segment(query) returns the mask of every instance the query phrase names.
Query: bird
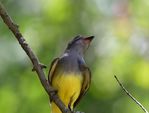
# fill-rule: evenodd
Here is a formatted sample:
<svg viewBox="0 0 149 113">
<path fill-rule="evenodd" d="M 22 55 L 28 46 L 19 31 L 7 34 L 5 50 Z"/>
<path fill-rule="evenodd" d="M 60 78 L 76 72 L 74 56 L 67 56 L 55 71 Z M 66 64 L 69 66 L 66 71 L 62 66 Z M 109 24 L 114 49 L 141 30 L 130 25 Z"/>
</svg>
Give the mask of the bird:
<svg viewBox="0 0 149 113">
<path fill-rule="evenodd" d="M 60 57 L 56 58 L 52 61 L 48 76 L 48 81 L 50 85 L 54 88 L 57 94 L 66 107 L 72 111 L 73 111 L 76 106 L 80 101 L 80 100 L 85 94 L 88 90 L 90 86 L 91 82 L 91 72 L 89 68 L 89 66 L 88 68 L 84 59 L 85 53 L 89 46 L 94 36 L 79 36 L 81 35 L 74 37 L 68 44 L 64 52 Z M 51 101 L 51 109 L 52 113 L 62 113 L 61 111 L 55 103 Z"/>
</svg>

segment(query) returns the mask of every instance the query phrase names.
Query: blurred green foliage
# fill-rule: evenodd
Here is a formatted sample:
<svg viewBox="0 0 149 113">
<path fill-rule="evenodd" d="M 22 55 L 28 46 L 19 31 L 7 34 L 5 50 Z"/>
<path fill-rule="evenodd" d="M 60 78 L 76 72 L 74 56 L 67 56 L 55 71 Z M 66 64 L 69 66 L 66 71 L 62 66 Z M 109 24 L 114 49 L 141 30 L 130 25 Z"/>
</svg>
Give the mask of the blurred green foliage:
<svg viewBox="0 0 149 113">
<path fill-rule="evenodd" d="M 22 33 L 29 44 L 33 49 L 39 58 L 41 62 L 48 66 L 49 66 L 52 59 L 62 54 L 68 42 L 75 36 L 79 34 L 84 35 L 95 35 L 95 38 L 86 54 L 86 61 L 92 72 L 92 83 L 89 91 L 78 106 L 77 109 L 88 113 L 144 113 L 133 101 L 124 94 L 114 78 L 114 74 L 118 76 L 120 80 L 131 93 L 149 110 L 149 34 L 148 30 L 149 28 L 149 0 L 79 0 L 1 0 L 15 23 L 19 24 Z M 0 113 L 50 113 L 50 110 L 48 97 L 41 85 L 35 73 L 31 72 L 32 66 L 30 61 L 15 39 L 11 32 L 8 29 L 0 19 Z M 48 73 L 48 67 L 44 72 Z"/>
</svg>

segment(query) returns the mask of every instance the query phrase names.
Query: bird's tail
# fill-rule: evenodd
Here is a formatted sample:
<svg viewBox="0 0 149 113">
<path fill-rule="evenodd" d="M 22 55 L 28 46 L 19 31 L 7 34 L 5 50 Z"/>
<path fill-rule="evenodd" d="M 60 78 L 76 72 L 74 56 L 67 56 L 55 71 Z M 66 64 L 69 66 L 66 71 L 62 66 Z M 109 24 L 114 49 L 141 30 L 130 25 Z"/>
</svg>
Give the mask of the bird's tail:
<svg viewBox="0 0 149 113">
<path fill-rule="evenodd" d="M 63 113 L 61 111 L 53 101 L 51 104 L 51 113 Z"/>
</svg>

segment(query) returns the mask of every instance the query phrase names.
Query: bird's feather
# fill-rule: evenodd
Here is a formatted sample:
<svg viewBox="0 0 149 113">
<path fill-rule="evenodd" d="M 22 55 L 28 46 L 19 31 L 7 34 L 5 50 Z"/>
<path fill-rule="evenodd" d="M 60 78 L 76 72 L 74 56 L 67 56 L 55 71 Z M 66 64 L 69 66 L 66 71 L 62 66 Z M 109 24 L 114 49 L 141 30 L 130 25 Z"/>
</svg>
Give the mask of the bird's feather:
<svg viewBox="0 0 149 113">
<path fill-rule="evenodd" d="M 91 72 L 88 67 L 87 67 L 83 65 L 81 65 L 80 69 L 81 67 L 82 76 L 83 74 L 83 79 L 81 91 L 79 96 L 77 100 L 75 101 L 74 106 L 75 108 L 76 106 L 79 102 L 80 100 L 85 94 L 89 88 L 91 81 Z"/>
<path fill-rule="evenodd" d="M 50 68 L 48 75 L 48 80 L 51 85 L 53 83 L 51 83 L 55 70 L 56 66 L 59 60 L 59 58 L 55 58 L 52 62 Z"/>
</svg>

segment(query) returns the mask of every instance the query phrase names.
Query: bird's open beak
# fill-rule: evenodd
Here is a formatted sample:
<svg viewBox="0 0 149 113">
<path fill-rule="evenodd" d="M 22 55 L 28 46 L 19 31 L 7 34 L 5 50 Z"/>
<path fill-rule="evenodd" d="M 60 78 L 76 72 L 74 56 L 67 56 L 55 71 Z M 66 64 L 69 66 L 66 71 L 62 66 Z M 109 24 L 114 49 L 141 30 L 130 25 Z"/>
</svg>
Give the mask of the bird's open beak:
<svg viewBox="0 0 149 113">
<path fill-rule="evenodd" d="M 93 40 L 94 36 L 88 36 L 90 37 L 85 37 L 84 39 L 85 43 L 90 44 L 91 41 Z"/>
</svg>

